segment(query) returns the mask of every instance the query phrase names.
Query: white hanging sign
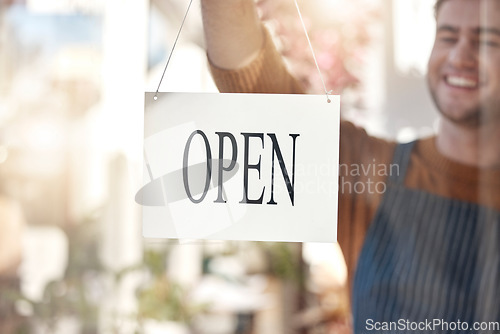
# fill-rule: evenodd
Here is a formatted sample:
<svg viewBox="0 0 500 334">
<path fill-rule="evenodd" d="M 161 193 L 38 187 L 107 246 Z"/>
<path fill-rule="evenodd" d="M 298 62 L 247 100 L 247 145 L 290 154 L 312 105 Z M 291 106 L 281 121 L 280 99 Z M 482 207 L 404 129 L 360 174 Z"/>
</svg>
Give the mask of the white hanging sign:
<svg viewBox="0 0 500 334">
<path fill-rule="evenodd" d="M 224 94 L 190 93 L 159 93 L 155 101 L 155 93 L 145 93 L 144 161 L 144 185 L 136 195 L 136 201 L 143 206 L 143 236 L 151 238 L 316 242 L 336 242 L 337 220 L 339 126 L 339 96 L 330 96 L 331 104 L 324 95 Z"/>
</svg>

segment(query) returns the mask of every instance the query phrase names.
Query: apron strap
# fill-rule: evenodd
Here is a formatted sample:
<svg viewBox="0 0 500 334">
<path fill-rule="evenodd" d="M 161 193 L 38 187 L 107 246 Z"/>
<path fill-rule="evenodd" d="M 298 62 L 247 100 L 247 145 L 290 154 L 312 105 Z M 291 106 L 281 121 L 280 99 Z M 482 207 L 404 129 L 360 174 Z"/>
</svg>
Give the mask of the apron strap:
<svg viewBox="0 0 500 334">
<path fill-rule="evenodd" d="M 393 173 L 390 174 L 389 179 L 392 183 L 399 184 L 403 185 L 406 176 L 407 170 L 410 160 L 411 153 L 414 145 L 417 141 L 413 141 L 408 143 L 401 143 L 397 145 L 393 157 L 392 164 L 398 166 L 398 173 L 393 174 Z"/>
</svg>

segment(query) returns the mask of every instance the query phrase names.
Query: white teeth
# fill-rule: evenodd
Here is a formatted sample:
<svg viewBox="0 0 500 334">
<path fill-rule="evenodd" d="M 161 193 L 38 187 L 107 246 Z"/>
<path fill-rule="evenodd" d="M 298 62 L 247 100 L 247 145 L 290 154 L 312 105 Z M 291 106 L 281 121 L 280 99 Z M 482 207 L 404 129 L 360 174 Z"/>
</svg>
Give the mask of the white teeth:
<svg viewBox="0 0 500 334">
<path fill-rule="evenodd" d="M 475 88 L 477 85 L 477 81 L 469 79 L 463 77 L 453 76 L 449 76 L 445 79 L 447 79 L 447 83 L 453 86 L 468 88 Z"/>
</svg>

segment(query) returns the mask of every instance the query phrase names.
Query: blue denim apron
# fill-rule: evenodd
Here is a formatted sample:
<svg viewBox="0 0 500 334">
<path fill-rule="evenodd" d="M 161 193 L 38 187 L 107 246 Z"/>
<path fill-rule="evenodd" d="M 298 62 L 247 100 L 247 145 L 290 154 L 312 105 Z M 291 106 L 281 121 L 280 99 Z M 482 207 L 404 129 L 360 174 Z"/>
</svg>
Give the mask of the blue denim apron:
<svg viewBox="0 0 500 334">
<path fill-rule="evenodd" d="M 500 213 L 476 204 L 447 198 L 416 189 L 410 189 L 403 186 L 414 142 L 397 145 L 392 163 L 399 164 L 399 174 L 389 176 L 387 190 L 368 232 L 359 258 L 353 286 L 353 320 L 355 333 L 500 333 L 500 329 L 495 329 L 495 324 L 474 323 L 479 322 L 500 322 Z"/>
</svg>

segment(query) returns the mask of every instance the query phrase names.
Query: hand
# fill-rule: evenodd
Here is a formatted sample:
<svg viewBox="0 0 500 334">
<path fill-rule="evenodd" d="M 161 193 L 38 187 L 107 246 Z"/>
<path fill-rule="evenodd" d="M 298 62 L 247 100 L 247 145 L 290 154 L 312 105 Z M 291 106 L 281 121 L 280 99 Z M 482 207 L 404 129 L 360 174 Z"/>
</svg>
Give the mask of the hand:
<svg viewBox="0 0 500 334">
<path fill-rule="evenodd" d="M 240 68 L 248 64 L 256 57 L 262 46 L 263 42 L 263 32 L 261 23 L 253 0 L 201 0 L 204 30 L 208 56 L 212 64 L 218 67 L 226 69 L 235 69 Z"/>
</svg>

